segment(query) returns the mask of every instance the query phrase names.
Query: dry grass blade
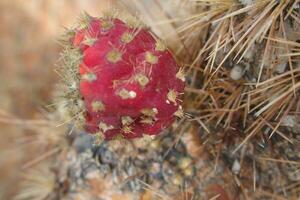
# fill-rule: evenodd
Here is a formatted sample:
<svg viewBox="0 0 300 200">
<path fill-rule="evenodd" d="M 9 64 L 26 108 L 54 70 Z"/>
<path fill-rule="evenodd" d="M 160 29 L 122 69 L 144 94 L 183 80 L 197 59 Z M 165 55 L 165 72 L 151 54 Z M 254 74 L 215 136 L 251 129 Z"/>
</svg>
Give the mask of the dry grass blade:
<svg viewBox="0 0 300 200">
<path fill-rule="evenodd" d="M 24 182 L 23 183 L 24 186 L 17 196 L 14 198 L 17 200 L 25 200 L 29 199 L 36 200 L 42 200 L 47 199 L 52 192 L 53 192 L 55 187 L 56 181 L 54 174 L 45 166 L 41 167 L 41 166 L 38 168 L 29 170 L 26 174 L 23 175 Z"/>
</svg>

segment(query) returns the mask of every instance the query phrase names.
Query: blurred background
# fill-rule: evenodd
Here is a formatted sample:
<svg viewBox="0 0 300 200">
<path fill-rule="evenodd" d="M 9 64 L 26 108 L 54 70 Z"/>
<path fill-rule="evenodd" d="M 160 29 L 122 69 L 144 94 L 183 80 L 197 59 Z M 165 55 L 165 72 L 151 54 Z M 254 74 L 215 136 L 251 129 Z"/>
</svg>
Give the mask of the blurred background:
<svg viewBox="0 0 300 200">
<path fill-rule="evenodd" d="M 22 166 L 29 156 L 31 151 L 29 145 L 24 145 L 25 138 L 31 136 L 32 132 L 23 125 L 30 120 L 37 120 L 43 117 L 40 113 L 45 113 L 47 106 L 52 103 L 53 89 L 57 83 L 58 77 L 54 71 L 59 55 L 61 47 L 58 41 L 59 37 L 63 34 L 65 27 L 69 27 L 76 22 L 76 19 L 81 12 L 86 11 L 92 15 L 99 15 L 101 11 L 106 9 L 112 5 L 112 1 L 102 0 L 9 0 L 0 0 L 0 78 L 1 82 L 0 87 L 0 132 L 1 136 L 0 145 L 0 199 L 11 199 L 14 194 L 17 190 L 19 183 L 19 176 L 22 172 Z"/>
</svg>

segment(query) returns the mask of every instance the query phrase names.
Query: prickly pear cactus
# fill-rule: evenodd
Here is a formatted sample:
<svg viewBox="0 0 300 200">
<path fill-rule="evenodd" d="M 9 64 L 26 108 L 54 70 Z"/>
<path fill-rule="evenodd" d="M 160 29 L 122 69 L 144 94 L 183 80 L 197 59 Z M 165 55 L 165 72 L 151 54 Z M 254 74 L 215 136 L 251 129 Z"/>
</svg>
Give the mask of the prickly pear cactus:
<svg viewBox="0 0 300 200">
<path fill-rule="evenodd" d="M 89 132 L 109 140 L 117 138 L 139 138 L 145 135 L 156 135 L 171 124 L 176 116 L 181 117 L 183 113 L 180 98 L 183 93 L 185 79 L 183 71 L 176 62 L 172 54 L 164 45 L 162 41 L 157 38 L 139 22 L 133 19 L 124 21 L 113 15 L 98 18 L 85 15 L 80 24 L 68 33 L 65 51 L 63 55 L 64 66 L 63 73 L 67 86 L 64 94 L 69 120 L 75 119 L 79 125 Z"/>
</svg>

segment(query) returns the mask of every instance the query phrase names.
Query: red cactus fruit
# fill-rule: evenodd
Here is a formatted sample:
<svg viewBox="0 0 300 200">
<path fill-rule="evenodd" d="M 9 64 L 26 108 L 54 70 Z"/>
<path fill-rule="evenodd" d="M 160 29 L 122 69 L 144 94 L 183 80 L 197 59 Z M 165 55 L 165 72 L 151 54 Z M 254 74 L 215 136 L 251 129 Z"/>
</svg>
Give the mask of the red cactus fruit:
<svg viewBox="0 0 300 200">
<path fill-rule="evenodd" d="M 72 48 L 80 50 L 81 58 L 78 68 L 79 77 L 79 86 L 78 91 L 84 103 L 85 109 L 83 116 L 85 120 L 84 125 L 85 130 L 90 133 L 97 133 L 102 135 L 107 139 L 112 139 L 117 137 L 130 138 L 142 137 L 143 134 L 150 135 L 156 135 L 160 133 L 162 129 L 168 127 L 173 121 L 176 116 L 183 116 L 180 97 L 182 95 L 184 87 L 184 77 L 183 70 L 179 68 L 174 58 L 169 50 L 149 31 L 139 26 L 130 25 L 117 18 L 113 17 L 99 18 L 89 17 L 85 27 L 75 29 L 75 35 L 72 39 Z"/>
</svg>

